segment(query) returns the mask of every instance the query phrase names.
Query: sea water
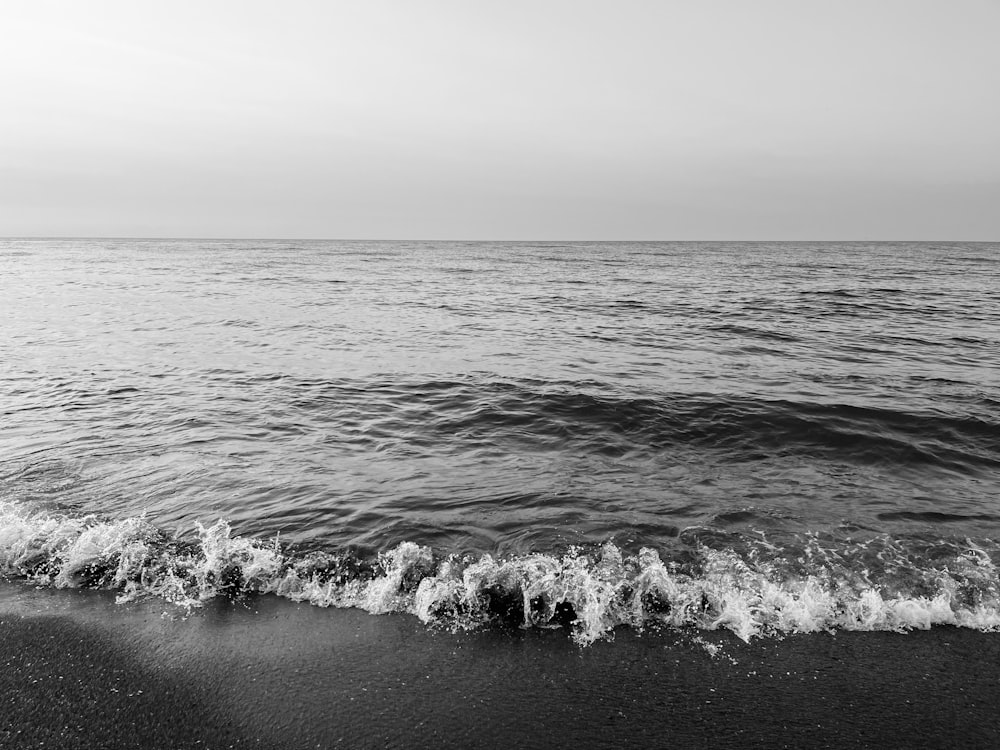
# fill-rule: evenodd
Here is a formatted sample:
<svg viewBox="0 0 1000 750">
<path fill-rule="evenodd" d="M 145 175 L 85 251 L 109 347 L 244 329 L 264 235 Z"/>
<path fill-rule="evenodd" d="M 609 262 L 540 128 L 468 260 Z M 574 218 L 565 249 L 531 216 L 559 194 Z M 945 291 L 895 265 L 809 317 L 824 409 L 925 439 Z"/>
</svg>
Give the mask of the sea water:
<svg viewBox="0 0 1000 750">
<path fill-rule="evenodd" d="M 188 609 L 215 597 L 270 593 L 313 604 L 409 614 L 448 628 L 564 628 L 583 644 L 611 636 L 616 626 L 729 629 L 742 638 L 828 630 L 902 630 L 948 624 L 983 629 L 1000 628 L 1000 245 L 984 243 L 586 243 L 111 240 L 0 240 L 0 573 L 8 578 L 59 587 L 115 589 L 123 601 L 157 596 Z"/>
</svg>

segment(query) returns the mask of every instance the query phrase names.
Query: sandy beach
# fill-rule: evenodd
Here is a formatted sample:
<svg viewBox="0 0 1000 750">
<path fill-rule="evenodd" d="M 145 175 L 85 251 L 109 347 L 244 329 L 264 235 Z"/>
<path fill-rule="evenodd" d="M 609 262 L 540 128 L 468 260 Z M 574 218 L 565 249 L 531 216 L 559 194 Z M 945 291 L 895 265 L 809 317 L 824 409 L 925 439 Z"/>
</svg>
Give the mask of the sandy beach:
<svg viewBox="0 0 1000 750">
<path fill-rule="evenodd" d="M 242 604 L 216 600 L 187 616 L 158 601 L 119 606 L 103 592 L 35 590 L 16 583 L 0 586 L 0 660 L 4 697 L 0 741 L 4 748 L 455 747 L 777 747 L 800 748 L 889 747 L 995 747 L 1000 740 L 1000 636 L 949 627 L 908 633 L 847 633 L 795 636 L 744 644 L 727 633 L 616 634 L 615 640 L 580 649 L 561 632 L 461 633 L 428 631 L 414 618 L 308 607 L 265 596 Z"/>
</svg>

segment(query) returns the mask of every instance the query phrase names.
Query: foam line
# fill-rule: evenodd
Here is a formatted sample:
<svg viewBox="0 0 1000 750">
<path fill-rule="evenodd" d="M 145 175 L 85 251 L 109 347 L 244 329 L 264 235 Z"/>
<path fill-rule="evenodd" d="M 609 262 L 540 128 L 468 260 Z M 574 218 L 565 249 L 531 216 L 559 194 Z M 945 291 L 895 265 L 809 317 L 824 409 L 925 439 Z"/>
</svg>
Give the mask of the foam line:
<svg viewBox="0 0 1000 750">
<path fill-rule="evenodd" d="M 0 575 L 62 588 L 110 588 L 118 591 L 120 603 L 153 596 L 190 609 L 213 597 L 268 593 L 323 607 L 356 607 L 372 613 L 407 612 L 429 624 L 459 629 L 499 626 L 514 627 L 567 628 L 581 645 L 612 636 L 617 626 L 728 629 L 744 640 L 765 636 L 839 630 L 901 631 L 951 625 L 984 630 L 1000 630 L 1000 584 L 991 553 L 971 540 L 912 540 L 884 537 L 858 542 L 805 535 L 787 540 L 784 547 L 768 543 L 731 548 L 708 545 L 692 532 L 690 548 L 666 561 L 652 548 L 628 556 L 611 542 L 590 550 L 572 549 L 560 554 L 542 552 L 498 559 L 486 553 L 477 558 L 444 556 L 413 542 L 403 542 L 371 562 L 337 554 L 296 555 L 276 543 L 234 535 L 226 521 L 197 526 L 197 538 L 189 541 L 170 537 L 141 517 L 113 520 L 34 511 L 15 503 L 0 503 Z"/>
</svg>

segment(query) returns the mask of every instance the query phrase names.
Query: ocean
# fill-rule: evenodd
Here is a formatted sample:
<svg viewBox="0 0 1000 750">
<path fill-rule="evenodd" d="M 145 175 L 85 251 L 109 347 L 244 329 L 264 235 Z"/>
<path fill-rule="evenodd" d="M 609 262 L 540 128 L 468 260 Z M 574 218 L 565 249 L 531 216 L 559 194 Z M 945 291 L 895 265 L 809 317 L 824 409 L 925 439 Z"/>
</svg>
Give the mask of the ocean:
<svg viewBox="0 0 1000 750">
<path fill-rule="evenodd" d="M 855 644 L 870 656 L 940 650 L 940 634 L 997 652 L 1000 603 L 1000 243 L 604 243 L 144 240 L 0 240 L 0 573 L 5 579 L 6 616 L 111 623 L 155 643 L 165 629 L 192 654 L 206 627 L 233 614 L 247 643 L 283 637 L 274 617 L 299 633 L 358 627 L 374 642 L 405 629 L 406 648 L 424 653 L 481 648 L 501 661 L 530 649 L 532 662 L 633 664 L 682 649 L 702 688 L 749 658 L 763 674 L 780 644 Z M 348 746 L 440 746 L 438 735 L 382 735 L 367 724 L 346 740 Z M 957 745 L 989 747 L 1000 735 L 993 710 L 970 725 L 959 708 L 955 722 L 985 734 L 951 734 Z M 335 745 L 318 708 L 304 720 L 289 747 Z M 655 739 L 620 726 L 615 744 L 655 746 Z M 560 746 L 551 727 L 514 744 Z M 855 735 L 841 734 L 814 746 L 860 746 Z M 790 746 L 811 746 L 807 735 L 788 735 Z M 455 672 L 483 669 L 475 658 Z"/>
</svg>

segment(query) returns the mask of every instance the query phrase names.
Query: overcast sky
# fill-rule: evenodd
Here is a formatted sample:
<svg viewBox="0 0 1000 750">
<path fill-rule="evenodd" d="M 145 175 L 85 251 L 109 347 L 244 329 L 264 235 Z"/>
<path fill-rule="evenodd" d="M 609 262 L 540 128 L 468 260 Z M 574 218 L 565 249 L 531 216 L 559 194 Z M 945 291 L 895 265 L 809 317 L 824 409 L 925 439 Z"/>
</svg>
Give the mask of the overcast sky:
<svg viewBox="0 0 1000 750">
<path fill-rule="evenodd" d="M 461 0 L 351 0 L 143 2 L 0 0 L 0 236 L 113 236 L 542 239 L 1000 239 L 1000 0 L 606 0 Z"/>
</svg>

